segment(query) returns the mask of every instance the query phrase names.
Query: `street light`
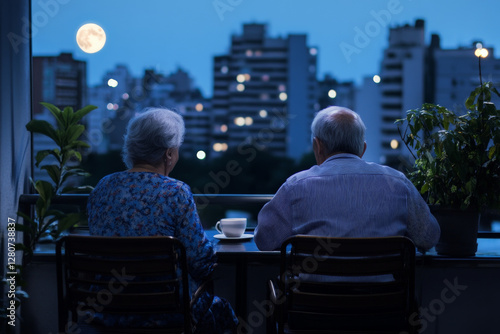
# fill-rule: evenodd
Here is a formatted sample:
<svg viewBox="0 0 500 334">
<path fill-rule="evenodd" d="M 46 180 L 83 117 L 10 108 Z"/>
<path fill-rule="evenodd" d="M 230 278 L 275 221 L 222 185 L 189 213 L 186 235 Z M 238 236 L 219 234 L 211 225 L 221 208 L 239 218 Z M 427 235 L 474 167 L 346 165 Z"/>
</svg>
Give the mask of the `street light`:
<svg viewBox="0 0 500 334">
<path fill-rule="evenodd" d="M 479 64 L 479 71 L 480 85 L 482 88 L 482 83 L 481 64 L 481 58 L 485 58 L 487 57 L 489 53 L 487 49 L 485 48 L 483 48 L 482 43 L 477 43 L 476 45 L 476 49 L 474 53 L 477 58 L 478 56 Z"/>
</svg>

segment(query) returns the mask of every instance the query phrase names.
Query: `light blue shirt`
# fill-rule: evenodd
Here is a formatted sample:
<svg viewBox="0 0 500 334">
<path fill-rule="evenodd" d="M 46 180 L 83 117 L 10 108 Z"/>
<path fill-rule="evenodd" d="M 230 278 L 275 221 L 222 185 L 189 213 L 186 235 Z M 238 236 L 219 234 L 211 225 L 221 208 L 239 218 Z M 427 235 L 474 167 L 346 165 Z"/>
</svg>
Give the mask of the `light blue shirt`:
<svg viewBox="0 0 500 334">
<path fill-rule="evenodd" d="M 331 157 L 321 164 L 292 175 L 279 189 L 272 200 L 263 207 L 258 216 L 258 224 L 255 230 L 255 242 L 260 250 L 274 250 L 279 248 L 284 240 L 293 235 L 301 234 L 337 237 L 367 237 L 408 236 L 419 249 L 430 250 L 437 242 L 440 235 L 440 228 L 425 202 L 417 190 L 404 174 L 389 167 L 367 162 L 352 154 L 338 154 Z"/>
</svg>

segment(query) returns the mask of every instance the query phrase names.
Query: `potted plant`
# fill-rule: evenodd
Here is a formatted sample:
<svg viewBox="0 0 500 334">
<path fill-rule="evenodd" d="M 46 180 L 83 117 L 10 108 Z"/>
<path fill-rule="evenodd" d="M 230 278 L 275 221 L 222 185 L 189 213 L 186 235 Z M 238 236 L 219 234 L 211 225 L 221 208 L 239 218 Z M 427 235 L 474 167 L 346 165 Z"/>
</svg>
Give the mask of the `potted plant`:
<svg viewBox="0 0 500 334">
<path fill-rule="evenodd" d="M 88 186 L 74 186 L 66 183 L 71 177 L 80 176 L 84 177 L 90 175 L 79 167 L 82 160 L 81 150 L 90 147 L 88 143 L 79 139 L 86 127 L 79 123 L 82 118 L 97 107 L 89 105 L 75 112 L 71 107 L 66 107 L 62 111 L 51 103 L 40 103 L 47 108 L 54 117 L 57 123 L 57 129 L 45 120 L 31 120 L 26 126 L 27 130 L 33 133 L 38 133 L 46 136 L 53 140 L 57 148 L 41 150 L 35 155 L 35 166 L 46 171 L 52 182 L 41 180 L 32 181 L 34 187 L 39 196 L 36 203 L 34 218 L 21 212 L 19 213 L 24 220 L 24 224 L 17 227 L 23 232 L 28 234 L 27 244 L 19 245 L 27 255 L 31 255 L 37 243 L 43 238 L 49 236 L 55 239 L 64 231 L 74 226 L 81 218 L 80 213 L 67 213 L 51 208 L 51 201 L 56 196 L 69 193 L 88 192 L 93 189 Z M 47 164 L 41 165 L 48 157 L 55 157 Z"/>
<path fill-rule="evenodd" d="M 491 101 L 492 94 L 500 95 L 491 82 L 486 82 L 472 92 L 465 103 L 467 111 L 461 115 L 435 104 L 424 104 L 421 108 L 407 111 L 406 118 L 397 120 L 401 137 L 415 159 L 414 170 L 408 174 L 410 179 L 432 207 L 433 211 L 441 226 L 441 238 L 435 250 L 440 254 L 464 256 L 474 255 L 477 249 L 477 231 L 480 212 L 486 208 L 499 208 L 500 201 L 500 112 Z"/>
<path fill-rule="evenodd" d="M 70 183 L 72 177 L 82 176 L 89 176 L 80 166 L 82 158 L 81 150 L 90 147 L 87 143 L 79 139 L 85 130 L 85 126 L 79 123 L 82 118 L 97 107 L 93 106 L 87 106 L 74 112 L 71 107 L 65 107 L 62 111 L 51 103 L 40 103 L 49 110 L 56 122 L 56 127 L 44 120 L 32 120 L 26 125 L 26 129 L 32 133 L 39 133 L 51 139 L 56 147 L 39 151 L 35 157 L 35 165 L 46 172 L 51 181 L 39 180 L 30 180 L 38 196 L 32 214 L 19 211 L 18 213 L 24 220 L 23 224 L 16 224 L 16 230 L 23 232 L 23 242 L 16 244 L 16 251 L 23 251 L 22 264 L 15 267 L 16 274 L 16 286 L 22 288 L 26 286 L 26 267 L 30 264 L 34 250 L 39 242 L 44 239 L 56 239 L 65 231 L 84 219 L 83 215 L 79 212 L 68 212 L 54 206 L 52 202 L 55 197 L 63 194 L 88 192 L 93 188 L 88 186 L 75 186 Z M 17 289 L 16 308 L 20 305 L 20 297 L 29 297 L 24 291 Z M 7 268 L 12 272 L 15 268 Z"/>
</svg>

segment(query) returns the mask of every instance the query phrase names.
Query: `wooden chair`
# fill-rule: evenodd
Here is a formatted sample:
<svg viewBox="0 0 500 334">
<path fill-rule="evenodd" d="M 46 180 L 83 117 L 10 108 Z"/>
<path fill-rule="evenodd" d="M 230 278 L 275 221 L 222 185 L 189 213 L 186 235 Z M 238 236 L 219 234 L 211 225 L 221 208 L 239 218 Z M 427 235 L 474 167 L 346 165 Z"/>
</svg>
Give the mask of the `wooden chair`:
<svg viewBox="0 0 500 334">
<path fill-rule="evenodd" d="M 403 237 L 365 238 L 335 238 L 308 236 L 295 236 L 286 240 L 281 247 L 281 275 L 277 282 L 278 290 L 270 280 L 269 288 L 279 333 L 400 333 L 404 332 L 416 333 L 416 328 L 411 325 L 418 322 L 418 314 L 415 307 L 414 293 L 415 279 L 415 246 L 410 239 Z M 274 332 L 276 327 L 273 322 Z"/>
<path fill-rule="evenodd" d="M 199 289 L 191 301 L 189 297 L 187 265 L 185 247 L 175 238 L 166 236 L 150 237 L 114 237 L 76 236 L 63 237 L 57 244 L 56 252 L 57 260 L 59 333 L 74 332 L 78 329 L 82 329 L 81 333 L 192 333 L 192 323 L 190 309 L 195 299 L 202 293 Z M 123 327 L 118 325 L 114 328 L 105 327 L 97 318 L 104 317 L 141 317 L 145 319 L 166 315 L 170 320 L 160 328 L 143 328 L 131 326 Z"/>
</svg>

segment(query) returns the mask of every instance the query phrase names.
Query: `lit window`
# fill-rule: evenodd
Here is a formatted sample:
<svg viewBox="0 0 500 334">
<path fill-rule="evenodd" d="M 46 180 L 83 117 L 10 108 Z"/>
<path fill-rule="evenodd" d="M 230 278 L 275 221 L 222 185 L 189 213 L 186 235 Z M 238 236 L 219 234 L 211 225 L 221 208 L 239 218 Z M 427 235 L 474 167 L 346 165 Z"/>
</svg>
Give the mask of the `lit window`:
<svg viewBox="0 0 500 334">
<path fill-rule="evenodd" d="M 332 99 L 336 97 L 337 95 L 336 91 L 334 89 L 330 89 L 332 90 L 329 90 L 328 95 L 331 99 L 332 97 Z"/>
<path fill-rule="evenodd" d="M 246 49 L 246 55 L 247 57 L 251 57 L 253 54 L 252 50 L 248 49 L 247 51 Z"/>
<path fill-rule="evenodd" d="M 237 117 L 236 119 L 235 117 L 234 123 L 238 126 L 244 126 L 245 124 L 245 118 L 243 117 Z"/>
<path fill-rule="evenodd" d="M 315 56 L 317 55 L 318 51 L 316 48 L 312 48 L 309 50 L 310 54 L 310 55 Z"/>
<path fill-rule="evenodd" d="M 248 74 L 244 74 L 244 77 L 246 81 L 250 81 L 251 76 L 247 73 Z"/>
<path fill-rule="evenodd" d="M 226 66 L 222 66 L 221 69 L 221 73 L 226 74 L 228 73 L 228 67 Z"/>
<path fill-rule="evenodd" d="M 109 110 L 113 110 L 114 109 L 113 104 L 114 103 L 108 103 L 107 106 L 108 111 Z"/>
<path fill-rule="evenodd" d="M 269 113 L 265 110 L 263 109 L 259 111 L 259 116 L 262 118 L 266 118 L 268 114 Z"/>
<path fill-rule="evenodd" d="M 114 110 L 118 110 L 119 109 L 119 105 L 115 103 L 114 105 L 113 103 L 113 108 Z"/>
<path fill-rule="evenodd" d="M 397 149 L 399 147 L 399 143 L 398 140 L 394 139 L 392 141 L 391 139 L 390 145 L 392 149 Z"/>
<path fill-rule="evenodd" d="M 226 124 L 224 124 L 220 126 L 220 131 L 223 133 L 227 132 L 228 128 Z"/>
<path fill-rule="evenodd" d="M 196 111 L 200 112 L 203 111 L 203 104 L 199 103 L 195 106 Z"/>
<path fill-rule="evenodd" d="M 228 147 L 227 143 L 215 143 L 213 146 L 213 150 L 217 152 L 225 151 L 229 148 Z"/>
<path fill-rule="evenodd" d="M 107 83 L 108 85 L 109 86 L 114 88 L 118 86 L 118 81 L 114 79 L 110 78 L 112 79 L 109 79 Z"/>
<path fill-rule="evenodd" d="M 217 152 L 223 151 L 222 150 L 222 144 L 220 143 L 214 143 L 213 146 L 213 150 Z"/>
<path fill-rule="evenodd" d="M 122 99 L 124 100 L 128 100 L 129 96 L 129 94 L 128 93 L 124 93 L 123 95 L 122 93 Z"/>
<path fill-rule="evenodd" d="M 285 85 L 284 84 L 280 84 L 278 87 L 278 89 L 280 92 L 284 92 L 286 89 Z"/>
<path fill-rule="evenodd" d="M 206 153 L 202 150 L 201 150 L 196 153 L 196 157 L 200 160 L 202 160 L 206 158 Z"/>
<path fill-rule="evenodd" d="M 270 77 L 268 74 L 264 74 L 263 76 L 262 74 L 262 81 L 266 82 L 269 81 Z"/>
<path fill-rule="evenodd" d="M 287 99 L 287 94 L 283 92 L 279 94 L 279 99 L 282 101 L 286 101 Z"/>
<path fill-rule="evenodd" d="M 238 84 L 236 87 L 237 91 L 242 92 L 245 90 L 245 85 L 241 84 Z"/>
<path fill-rule="evenodd" d="M 251 117 L 246 117 L 245 120 L 245 125 L 249 126 L 253 124 L 253 118 Z"/>
<path fill-rule="evenodd" d="M 262 56 L 262 51 L 258 50 L 256 50 L 254 54 L 254 55 L 258 57 Z"/>
<path fill-rule="evenodd" d="M 378 84 L 379 82 L 380 84 L 381 79 L 379 75 L 374 75 L 373 77 L 373 81 Z"/>
<path fill-rule="evenodd" d="M 245 81 L 245 75 L 243 74 L 238 74 L 236 78 L 236 80 L 240 83 L 246 82 Z"/>
</svg>

